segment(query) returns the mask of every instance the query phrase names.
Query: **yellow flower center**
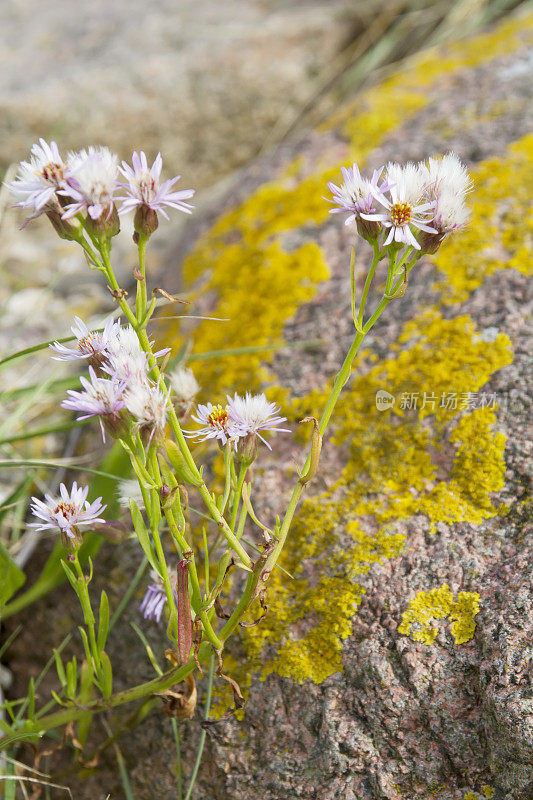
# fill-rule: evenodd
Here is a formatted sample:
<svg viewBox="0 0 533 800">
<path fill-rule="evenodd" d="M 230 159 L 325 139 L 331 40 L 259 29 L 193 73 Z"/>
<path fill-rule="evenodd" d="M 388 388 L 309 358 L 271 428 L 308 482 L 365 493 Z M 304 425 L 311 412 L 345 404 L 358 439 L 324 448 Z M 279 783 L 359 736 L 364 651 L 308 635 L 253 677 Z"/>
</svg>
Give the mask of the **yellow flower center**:
<svg viewBox="0 0 533 800">
<path fill-rule="evenodd" d="M 88 335 L 79 339 L 77 343 L 77 347 L 79 351 L 83 353 L 90 352 L 95 352 L 93 341 L 94 337 L 92 333 Z"/>
<path fill-rule="evenodd" d="M 395 226 L 402 226 L 407 224 L 411 221 L 412 208 L 407 202 L 398 202 L 392 206 L 390 212 L 392 221 Z"/>
<path fill-rule="evenodd" d="M 207 420 L 208 424 L 213 427 L 218 429 L 225 430 L 228 422 L 229 417 L 227 407 L 222 408 L 221 404 L 216 406 L 214 406 L 212 412 L 208 415 Z"/>
<path fill-rule="evenodd" d="M 62 513 L 64 517 L 68 518 L 70 515 L 74 515 L 75 511 L 74 504 L 72 503 L 65 503 L 64 501 L 60 501 L 54 510 L 54 514 Z"/>
<path fill-rule="evenodd" d="M 55 184 L 59 184 L 63 179 L 63 169 L 61 165 L 51 162 L 42 168 L 42 174 L 43 178 L 51 183 Z"/>
</svg>

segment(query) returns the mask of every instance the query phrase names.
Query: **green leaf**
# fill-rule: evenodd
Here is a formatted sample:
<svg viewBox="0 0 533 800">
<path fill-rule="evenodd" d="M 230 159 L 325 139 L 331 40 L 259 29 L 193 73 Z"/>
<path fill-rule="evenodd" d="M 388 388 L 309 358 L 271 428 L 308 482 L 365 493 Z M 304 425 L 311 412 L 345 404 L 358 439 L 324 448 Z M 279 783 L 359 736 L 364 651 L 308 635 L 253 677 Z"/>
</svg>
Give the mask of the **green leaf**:
<svg viewBox="0 0 533 800">
<path fill-rule="evenodd" d="M 68 662 L 66 668 L 66 676 L 67 682 L 66 693 L 68 698 L 74 698 L 76 694 L 77 682 L 77 663 L 75 655 L 72 660 L 73 661 Z"/>
<path fill-rule="evenodd" d="M 98 634 L 97 641 L 98 650 L 103 651 L 106 643 L 109 626 L 109 604 L 106 592 L 102 591 L 101 596 L 99 612 Z"/>
<path fill-rule="evenodd" d="M 33 678 L 34 677 L 30 678 L 28 694 L 28 719 L 31 720 L 33 719 L 35 712 L 35 687 Z"/>
<path fill-rule="evenodd" d="M 112 685 L 113 681 L 112 676 L 112 668 L 110 660 L 106 652 L 102 651 L 100 655 L 101 660 L 102 678 L 102 685 L 101 687 L 104 698 L 107 699 L 112 694 Z"/>
<path fill-rule="evenodd" d="M 130 508 L 133 524 L 138 538 L 146 557 L 153 568 L 160 575 L 160 570 L 157 564 L 150 540 L 149 534 L 144 523 L 141 512 L 133 499 L 130 499 Z"/>
<path fill-rule="evenodd" d="M 23 571 L 18 567 L 5 546 L 0 541 L 0 609 L 4 605 L 11 596 L 24 584 L 26 577 Z"/>
<path fill-rule="evenodd" d="M 55 659 L 58 677 L 63 688 L 66 686 L 66 676 L 64 668 L 61 657 L 58 651 L 55 649 L 53 650 Z"/>
</svg>

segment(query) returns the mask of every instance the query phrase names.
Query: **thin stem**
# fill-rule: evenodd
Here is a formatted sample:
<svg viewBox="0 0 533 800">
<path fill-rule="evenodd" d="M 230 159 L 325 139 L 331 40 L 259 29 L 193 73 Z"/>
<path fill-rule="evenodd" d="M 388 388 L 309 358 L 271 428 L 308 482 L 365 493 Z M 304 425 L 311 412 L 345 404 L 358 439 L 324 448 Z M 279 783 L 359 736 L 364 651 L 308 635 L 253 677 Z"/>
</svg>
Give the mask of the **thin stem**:
<svg viewBox="0 0 533 800">
<path fill-rule="evenodd" d="M 186 795 L 184 800 L 190 800 L 195 784 L 198 771 L 201 763 L 206 736 L 206 731 L 204 727 L 200 734 L 198 749 L 195 763 Z M 210 711 L 214 670 L 214 656 L 211 656 L 209 668 L 208 679 L 204 709 L 204 720 L 208 720 Z"/>
<path fill-rule="evenodd" d="M 176 747 L 177 765 L 177 780 L 178 800 L 183 800 L 183 776 L 181 752 L 179 728 L 176 718 L 172 718 L 171 721 L 174 737 Z"/>
<path fill-rule="evenodd" d="M 230 524 L 232 532 L 235 528 L 241 497 L 242 488 L 248 467 L 245 463 L 241 463 L 236 487 Z"/>
<path fill-rule="evenodd" d="M 374 253 L 372 263 L 366 277 L 360 304 L 357 321 L 359 328 L 362 328 L 364 314 L 367 298 L 376 269 L 379 262 L 380 252 L 379 244 L 376 240 L 373 244 L 373 249 Z"/>
<path fill-rule="evenodd" d="M 137 281 L 136 308 L 136 315 L 138 324 L 141 324 L 146 314 L 147 306 L 146 268 L 146 260 L 145 260 L 148 237 L 140 234 L 138 244 L 139 269 L 140 277 Z"/>
</svg>

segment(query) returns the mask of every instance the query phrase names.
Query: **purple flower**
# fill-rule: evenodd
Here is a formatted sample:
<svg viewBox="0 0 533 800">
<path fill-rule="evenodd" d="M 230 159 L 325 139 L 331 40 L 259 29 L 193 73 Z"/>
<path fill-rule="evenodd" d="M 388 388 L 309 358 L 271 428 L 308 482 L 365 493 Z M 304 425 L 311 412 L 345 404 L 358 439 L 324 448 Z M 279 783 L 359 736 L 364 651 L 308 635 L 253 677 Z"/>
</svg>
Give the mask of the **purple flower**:
<svg viewBox="0 0 533 800">
<path fill-rule="evenodd" d="M 197 407 L 197 415 L 192 415 L 192 419 L 203 427 L 196 431 L 184 431 L 185 435 L 198 441 L 204 441 L 210 439 L 219 439 L 221 444 L 225 445 L 229 439 L 236 441 L 242 436 L 246 435 L 246 432 L 241 424 L 230 418 L 228 411 L 228 406 L 224 407 L 220 404 L 214 405 L 209 402 L 205 405 L 199 404 Z"/>
<path fill-rule="evenodd" d="M 48 494 L 44 495 L 46 503 L 32 496 L 31 512 L 41 521 L 33 523 L 28 523 L 28 527 L 34 527 L 37 531 L 58 528 L 62 535 L 63 544 L 67 546 L 70 540 L 77 545 L 81 544 L 80 526 L 90 526 L 97 522 L 105 522 L 105 520 L 97 516 L 107 507 L 101 504 L 101 496 L 91 503 L 87 502 L 88 487 L 78 487 L 75 481 L 69 494 L 64 484 L 60 484 L 60 498 L 54 498 Z"/>
<path fill-rule="evenodd" d="M 280 409 L 275 403 L 267 401 L 265 394 L 253 395 L 247 393 L 244 398 L 235 393 L 234 399 L 227 395 L 229 419 L 233 422 L 244 432 L 240 435 L 256 434 L 266 445 L 270 450 L 271 447 L 258 431 L 265 430 L 273 430 L 281 432 L 290 432 L 290 430 L 277 427 L 278 423 L 286 421 L 286 418 L 277 415 Z"/>
<path fill-rule="evenodd" d="M 60 404 L 64 408 L 83 413 L 76 420 L 83 420 L 95 416 L 100 416 L 100 424 L 103 438 L 105 442 L 105 427 L 113 435 L 118 435 L 124 426 L 122 411 L 126 405 L 123 396 L 126 381 L 97 377 L 93 368 L 89 367 L 90 382 L 83 376 L 79 378 L 85 391 L 68 390 L 69 397 Z"/>
<path fill-rule="evenodd" d="M 375 200 L 374 192 L 378 189 L 378 182 L 384 167 L 374 171 L 371 181 L 362 177 L 355 161 L 351 168 L 340 167 L 344 182 L 338 186 L 332 182 L 328 182 L 328 187 L 333 195 L 333 199 L 327 201 L 339 207 L 330 209 L 330 213 L 350 212 L 345 221 L 346 226 L 357 219 L 360 215 L 374 212 Z M 382 183 L 380 190 L 385 191 L 388 187 Z"/>
<path fill-rule="evenodd" d="M 112 341 L 116 339 L 120 330 L 120 321 L 116 322 L 110 317 L 106 322 L 102 332 L 90 331 L 87 326 L 78 316 L 73 317 L 76 324 L 70 328 L 77 340 L 75 348 L 70 348 L 56 341 L 49 347 L 59 355 L 51 357 L 57 360 L 67 361 L 87 358 L 89 364 L 96 368 L 101 367 L 107 357 L 107 349 Z"/>
<path fill-rule="evenodd" d="M 42 137 L 38 144 L 34 144 L 31 149 L 31 157 L 29 162 L 24 161 L 19 164 L 19 172 L 15 180 L 9 184 L 9 188 L 18 200 L 17 205 L 32 211 L 32 218 L 44 212 L 48 205 L 57 205 L 56 192 L 65 186 L 65 182 L 69 172 L 59 153 L 56 143 L 52 140 L 49 145 Z"/>
<path fill-rule="evenodd" d="M 147 590 L 139 609 L 145 619 L 160 621 L 167 599 L 164 587 L 162 583 L 152 584 L 147 586 Z"/>
<path fill-rule="evenodd" d="M 126 190 L 127 194 L 117 199 L 124 200 L 118 214 L 123 214 L 143 206 L 155 211 L 161 212 L 165 218 L 169 218 L 163 206 L 175 208 L 185 213 L 190 213 L 193 206 L 183 201 L 194 196 L 194 190 L 170 191 L 179 179 L 180 175 L 161 183 L 160 178 L 162 167 L 162 158 L 159 152 L 150 169 L 144 152 L 140 150 L 140 153 L 134 152 L 132 158 L 132 167 L 124 161 L 119 169 L 128 182 L 121 184 Z"/>
</svg>

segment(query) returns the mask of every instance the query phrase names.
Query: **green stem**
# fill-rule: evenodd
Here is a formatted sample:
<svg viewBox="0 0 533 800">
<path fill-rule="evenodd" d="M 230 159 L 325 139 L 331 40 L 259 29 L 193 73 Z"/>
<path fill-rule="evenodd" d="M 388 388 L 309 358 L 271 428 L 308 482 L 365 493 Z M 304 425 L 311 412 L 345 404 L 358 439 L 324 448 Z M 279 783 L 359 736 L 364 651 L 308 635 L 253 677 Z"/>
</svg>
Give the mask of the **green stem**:
<svg viewBox="0 0 533 800">
<path fill-rule="evenodd" d="M 184 800 L 190 800 L 194 787 L 198 771 L 201 763 L 206 736 L 206 731 L 204 727 L 200 734 L 198 749 L 196 758 L 188 789 Z M 204 720 L 208 719 L 210 711 L 214 670 L 214 656 L 211 656 L 206 693 L 206 697 L 204 707 Z"/>
<path fill-rule="evenodd" d="M 86 579 L 79 561 L 78 555 L 76 551 L 74 558 L 74 564 L 78 579 L 79 592 L 78 596 L 81 604 L 85 623 L 89 632 L 89 641 L 92 655 L 97 673 L 99 672 L 100 664 L 100 655 L 97 644 L 95 630 L 95 618 L 91 606 L 87 583 Z"/>
<path fill-rule="evenodd" d="M 378 242 L 376 240 L 373 244 L 373 249 L 374 253 L 372 263 L 366 278 L 361 299 L 358 315 L 358 322 L 359 328 L 362 328 L 365 307 L 368 295 L 371 285 L 380 257 L 380 250 Z"/>
<path fill-rule="evenodd" d="M 138 324 L 141 324 L 146 314 L 147 306 L 146 268 L 146 249 L 148 237 L 140 234 L 138 244 L 139 270 L 141 276 L 137 281 L 136 308 L 136 315 Z"/>
<path fill-rule="evenodd" d="M 232 532 L 235 528 L 236 521 L 241 499 L 242 489 L 248 467 L 249 466 L 241 462 L 234 498 L 230 526 Z"/>
</svg>

